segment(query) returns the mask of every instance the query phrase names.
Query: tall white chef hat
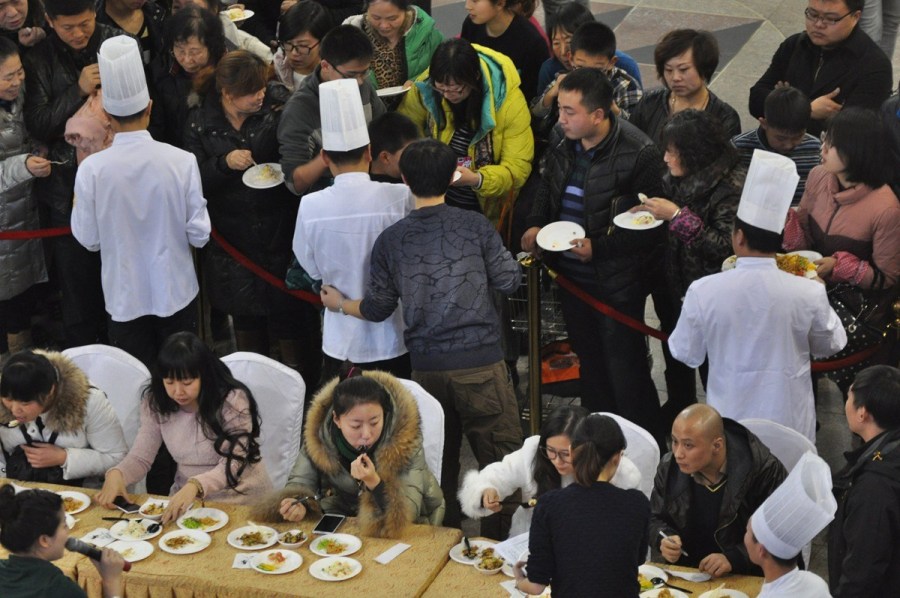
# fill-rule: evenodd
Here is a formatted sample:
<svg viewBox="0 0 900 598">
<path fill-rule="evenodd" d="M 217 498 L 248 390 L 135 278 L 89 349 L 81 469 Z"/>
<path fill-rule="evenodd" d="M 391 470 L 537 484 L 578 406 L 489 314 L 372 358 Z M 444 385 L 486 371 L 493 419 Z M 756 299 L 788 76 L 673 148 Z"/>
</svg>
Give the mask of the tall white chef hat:
<svg viewBox="0 0 900 598">
<path fill-rule="evenodd" d="M 349 151 L 369 144 L 368 130 L 358 84 L 355 79 L 340 79 L 323 83 L 319 86 L 322 145 L 326 151 Z"/>
<path fill-rule="evenodd" d="M 103 110 L 114 116 L 128 116 L 136 114 L 145 109 L 150 101 L 141 54 L 137 41 L 132 37 L 121 35 L 105 40 L 99 49 L 98 60 L 100 73 Z"/>
<path fill-rule="evenodd" d="M 779 234 L 783 231 L 787 213 L 799 181 L 795 163 L 788 157 L 775 153 L 757 149 L 753 153 L 751 163 L 745 181 L 737 213 L 738 218 L 750 225 Z"/>
<path fill-rule="evenodd" d="M 823 529 L 833 520 L 838 505 L 832 493 L 832 476 L 828 465 L 822 459 L 811 452 L 806 452 L 785 480 L 766 500 L 751 517 L 751 526 L 755 537 L 772 555 L 784 559 L 793 558 Z"/>
</svg>

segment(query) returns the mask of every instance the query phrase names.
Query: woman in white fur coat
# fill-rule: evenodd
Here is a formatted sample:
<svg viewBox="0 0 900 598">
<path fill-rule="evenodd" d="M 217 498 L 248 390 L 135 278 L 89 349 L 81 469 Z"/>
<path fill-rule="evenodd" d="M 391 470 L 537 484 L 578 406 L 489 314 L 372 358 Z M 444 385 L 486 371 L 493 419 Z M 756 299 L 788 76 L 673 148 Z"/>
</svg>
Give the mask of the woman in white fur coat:
<svg viewBox="0 0 900 598">
<path fill-rule="evenodd" d="M 571 450 L 571 436 L 577 423 L 589 414 L 583 407 L 566 405 L 553 410 L 543 424 L 540 435 L 527 438 L 521 449 L 509 454 L 501 461 L 489 465 L 479 472 L 474 470 L 468 472 L 458 493 L 463 512 L 469 517 L 478 519 L 501 511 L 503 499 L 521 489 L 522 504 L 513 515 L 509 535 L 513 537 L 529 531 L 534 506 L 541 495 L 549 491 L 567 486 L 574 481 Z M 636 466 L 624 456 L 615 475 L 611 480 L 612 485 L 625 489 L 638 488 L 642 477 Z"/>
</svg>

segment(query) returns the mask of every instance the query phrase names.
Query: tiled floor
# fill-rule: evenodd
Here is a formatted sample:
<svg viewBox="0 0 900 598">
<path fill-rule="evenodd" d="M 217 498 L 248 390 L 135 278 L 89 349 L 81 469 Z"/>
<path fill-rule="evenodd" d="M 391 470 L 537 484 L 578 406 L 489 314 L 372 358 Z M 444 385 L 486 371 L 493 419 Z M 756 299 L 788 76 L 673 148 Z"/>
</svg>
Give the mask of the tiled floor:
<svg viewBox="0 0 900 598">
<path fill-rule="evenodd" d="M 658 38 L 668 30 L 680 27 L 707 29 L 715 33 L 720 45 L 721 59 L 711 86 L 714 92 L 740 112 L 745 131 L 755 126 L 755 120 L 746 112 L 749 89 L 767 67 L 774 51 L 786 36 L 801 30 L 804 26 L 802 2 L 784 2 L 780 0 L 621 0 L 614 3 L 591 2 L 593 13 L 616 30 L 619 48 L 630 53 L 640 63 L 645 89 L 657 86 L 657 80 L 652 61 L 653 46 Z M 844 417 L 842 397 L 836 386 L 827 381 L 820 384 L 819 393 L 817 447 L 821 456 L 835 469 L 843 464 L 843 452 L 849 448 L 850 436 Z M 457 35 L 466 13 L 461 0 L 434 0 L 434 14 L 440 29 L 447 35 Z M 813 543 L 811 570 L 828 579 L 824 533 Z M 653 376 L 663 403 L 666 396 L 662 372 L 662 358 L 659 342 L 650 342 L 654 360 Z M 466 444 L 462 461 L 464 470 L 477 467 Z M 893 59 L 895 88 L 900 72 L 900 45 Z M 468 534 L 477 534 L 477 525 L 467 520 L 462 527 Z M 526 380 L 527 364 L 524 359 L 520 361 L 521 380 Z M 648 304 L 647 320 L 652 326 L 655 322 L 652 306 Z M 537 15 L 539 20 L 544 19 L 539 8 Z"/>
</svg>

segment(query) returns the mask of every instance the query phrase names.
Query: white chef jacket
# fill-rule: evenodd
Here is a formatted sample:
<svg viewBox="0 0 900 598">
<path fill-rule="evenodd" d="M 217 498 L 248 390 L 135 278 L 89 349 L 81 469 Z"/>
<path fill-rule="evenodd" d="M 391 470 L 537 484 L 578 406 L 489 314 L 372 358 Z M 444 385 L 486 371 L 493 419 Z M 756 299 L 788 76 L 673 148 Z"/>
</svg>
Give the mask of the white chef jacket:
<svg viewBox="0 0 900 598">
<path fill-rule="evenodd" d="M 369 278 L 371 252 L 374 243 L 383 230 L 406 216 L 415 205 L 407 185 L 373 182 L 367 173 L 352 172 L 337 175 L 331 187 L 304 196 L 300 204 L 293 243 L 294 252 L 299 262 L 311 277 L 336 288 L 349 298 L 362 298 Z M 399 307 L 386 321 L 376 323 L 325 310 L 323 330 L 323 352 L 333 358 L 358 363 L 366 363 L 394 358 L 407 352 L 403 339 L 404 325 Z"/>
<path fill-rule="evenodd" d="M 774 258 L 740 257 L 734 270 L 705 277 L 692 283 L 688 290 L 677 325 L 668 342 L 672 356 L 692 367 L 698 367 L 708 355 L 709 369 L 706 402 L 731 419 L 760 418 L 778 422 L 799 432 L 815 443 L 815 412 L 810 372 L 810 354 L 818 358 L 830 356 L 846 346 L 846 334 L 837 315 L 829 304 L 824 284 L 778 270 Z"/>
<path fill-rule="evenodd" d="M 87 157 L 77 170 L 71 227 L 74 237 L 90 251 L 101 251 L 103 291 L 107 310 L 114 321 L 125 322 L 149 315 L 168 317 L 187 306 L 199 292 L 190 246 L 201 247 L 209 240 L 211 225 L 202 191 L 199 170 L 194 155 L 170 145 L 153 140 L 147 131 L 117 132 L 110 147 Z"/>
<path fill-rule="evenodd" d="M 808 571 L 802 571 L 796 568 L 772 582 L 764 583 L 758 598 L 830 598 L 828 585 L 822 578 Z"/>
</svg>

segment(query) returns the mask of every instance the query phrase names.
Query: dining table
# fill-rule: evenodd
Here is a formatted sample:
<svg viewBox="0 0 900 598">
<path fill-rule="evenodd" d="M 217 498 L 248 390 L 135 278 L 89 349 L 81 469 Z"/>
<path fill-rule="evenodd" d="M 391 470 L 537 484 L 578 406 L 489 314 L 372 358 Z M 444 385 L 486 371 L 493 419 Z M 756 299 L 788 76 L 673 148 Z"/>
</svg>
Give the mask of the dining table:
<svg viewBox="0 0 900 598">
<path fill-rule="evenodd" d="M 247 525 L 251 517 L 252 506 L 207 502 L 201 506 L 219 509 L 228 516 L 228 523 L 222 529 L 210 532 L 212 542 L 202 550 L 192 554 L 171 554 L 160 549 L 160 536 L 148 540 L 155 550 L 145 559 L 132 563 L 131 570 L 124 575 L 125 595 L 129 598 L 220 598 L 228 596 L 243 598 L 352 596 L 364 594 L 382 596 L 421 596 L 447 564 L 449 550 L 461 540 L 462 534 L 458 529 L 410 524 L 399 538 L 392 539 L 360 536 L 357 520 L 349 516 L 337 532 L 358 536 L 363 546 L 349 557 L 358 561 L 363 569 L 355 576 L 337 581 L 326 581 L 313 577 L 309 566 L 322 557 L 311 552 L 310 545 L 319 539 L 311 533 L 316 522 L 311 518 L 300 523 L 256 523 L 274 528 L 280 533 L 292 529 L 300 529 L 310 538 L 300 547 L 289 549 L 276 545 L 269 548 L 297 553 L 303 560 L 298 569 L 282 574 L 265 574 L 253 568 L 235 568 L 236 555 L 253 553 L 247 548 L 237 549 L 227 542 L 228 532 Z M 63 558 L 53 562 L 67 575 L 75 580 L 91 598 L 101 598 L 101 579 L 98 571 L 87 557 L 67 551 Z M 90 501 L 86 509 L 72 516 L 77 520 L 70 532 L 71 537 L 80 538 L 99 528 L 109 528 L 116 523 L 102 518 L 121 515 L 121 511 L 107 509 Z M 54 491 L 78 491 L 92 498 L 99 490 L 15 481 L 17 485 Z M 408 544 L 409 548 L 384 565 L 374 559 L 399 543 Z M 145 494 L 130 494 L 131 501 L 143 505 L 147 499 L 166 500 Z M 173 521 L 163 527 L 161 534 L 180 529 Z M 5 551 L 0 549 L 0 558 L 7 556 Z"/>
</svg>

